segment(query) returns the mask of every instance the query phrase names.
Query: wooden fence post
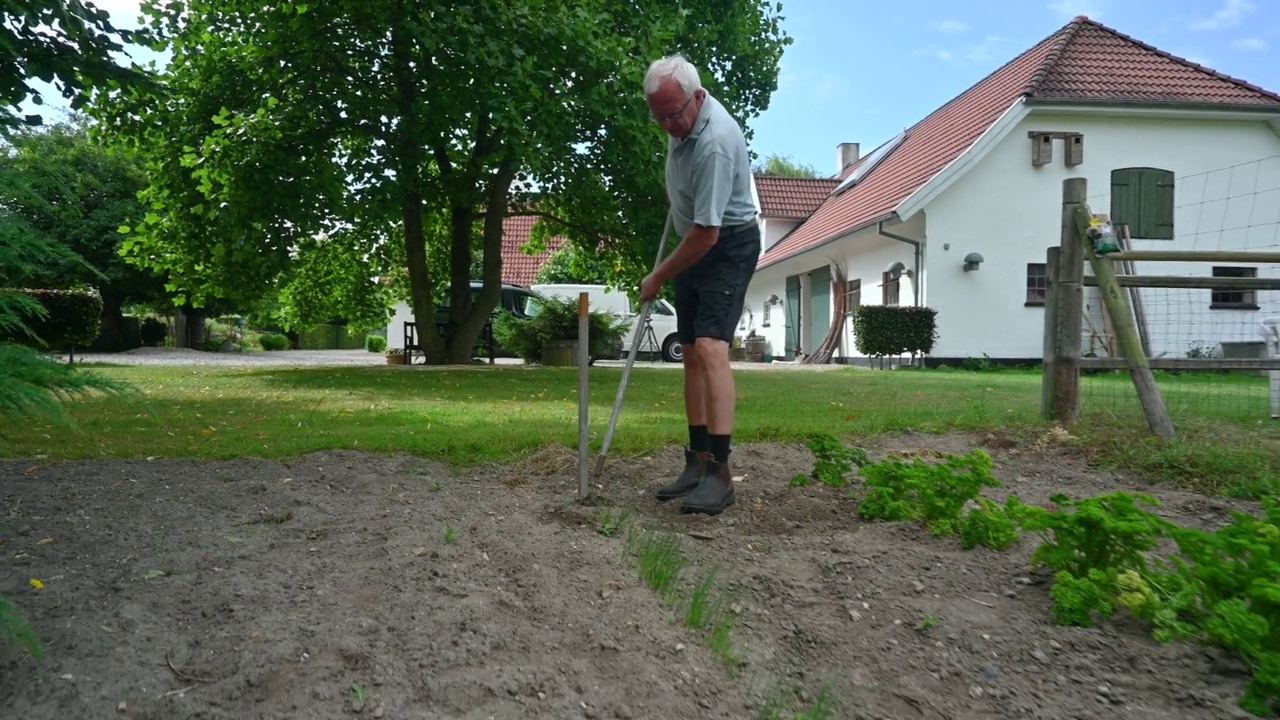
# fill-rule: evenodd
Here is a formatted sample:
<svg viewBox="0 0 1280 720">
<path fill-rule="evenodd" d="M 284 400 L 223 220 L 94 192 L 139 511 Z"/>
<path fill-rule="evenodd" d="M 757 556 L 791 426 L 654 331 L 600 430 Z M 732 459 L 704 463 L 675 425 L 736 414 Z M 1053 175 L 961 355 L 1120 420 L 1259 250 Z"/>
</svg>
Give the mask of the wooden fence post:
<svg viewBox="0 0 1280 720">
<path fill-rule="evenodd" d="M 1059 270 L 1061 262 L 1061 246 L 1050 246 L 1046 253 L 1046 285 L 1044 310 L 1044 319 L 1042 379 L 1042 417 L 1047 420 L 1054 418 L 1055 376 L 1060 305 L 1059 294 Z"/>
<path fill-rule="evenodd" d="M 1083 178 L 1064 179 L 1061 224 L 1060 260 L 1057 305 L 1058 319 L 1053 383 L 1053 417 L 1061 425 L 1072 425 L 1079 418 L 1080 350 L 1083 321 L 1083 282 L 1084 268 L 1083 247 L 1074 228 L 1074 209 L 1083 206 L 1087 197 L 1087 181 Z"/>
<path fill-rule="evenodd" d="M 1144 352 L 1142 340 L 1125 292 L 1121 288 L 1112 261 L 1094 253 L 1088 231 L 1092 214 L 1087 206 L 1080 205 L 1074 208 L 1074 224 L 1075 243 L 1089 261 L 1107 312 L 1115 330 L 1125 362 L 1129 370 L 1150 429 L 1160 437 L 1170 440 L 1175 438 L 1175 430 Z"/>
</svg>

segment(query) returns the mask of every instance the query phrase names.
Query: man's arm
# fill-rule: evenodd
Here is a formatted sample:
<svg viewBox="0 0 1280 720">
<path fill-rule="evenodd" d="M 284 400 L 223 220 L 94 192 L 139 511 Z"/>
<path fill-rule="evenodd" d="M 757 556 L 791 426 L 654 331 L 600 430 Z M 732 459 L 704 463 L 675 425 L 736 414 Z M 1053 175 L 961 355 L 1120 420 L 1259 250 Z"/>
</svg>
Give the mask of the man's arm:
<svg viewBox="0 0 1280 720">
<path fill-rule="evenodd" d="M 669 280 L 701 259 L 717 242 L 720 228 L 715 226 L 706 226 L 695 224 L 684 238 L 679 243 L 673 252 L 660 263 L 654 274 L 660 284 Z"/>
</svg>

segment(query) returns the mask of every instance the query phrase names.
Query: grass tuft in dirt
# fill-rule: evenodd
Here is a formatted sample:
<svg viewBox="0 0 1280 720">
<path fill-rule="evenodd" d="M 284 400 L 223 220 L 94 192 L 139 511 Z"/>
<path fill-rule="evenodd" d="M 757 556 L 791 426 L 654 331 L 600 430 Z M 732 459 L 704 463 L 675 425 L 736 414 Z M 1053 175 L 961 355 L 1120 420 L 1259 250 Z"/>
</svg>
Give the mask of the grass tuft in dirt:
<svg viewBox="0 0 1280 720">
<path fill-rule="evenodd" d="M 686 588 L 681 582 L 688 568 L 688 561 L 678 534 L 631 527 L 628 533 L 624 552 L 634 560 L 643 581 L 670 607 L 683 607 L 683 624 L 691 629 L 705 631 L 704 640 L 710 652 L 733 671 L 746 662 L 734 640 L 733 633 L 737 623 L 737 613 L 733 606 L 715 586 L 715 571 L 709 571 L 697 582 Z"/>
<path fill-rule="evenodd" d="M 678 536 L 672 533 L 643 530 L 633 533 L 629 532 L 626 551 L 634 557 L 642 580 L 668 605 L 674 605 L 678 598 L 678 582 L 681 574 L 688 562 Z"/>
<path fill-rule="evenodd" d="M 455 542 L 457 538 L 457 530 L 450 524 L 446 524 L 443 536 L 443 540 L 444 544 L 451 544 Z"/>
<path fill-rule="evenodd" d="M 29 623 L 21 613 L 16 605 L 7 597 L 0 595 L 0 648 L 9 648 L 27 652 L 34 658 L 43 658 L 43 646 Z"/>
<path fill-rule="evenodd" d="M 606 537 L 612 537 L 625 527 L 633 515 L 633 511 L 629 508 L 619 511 L 612 508 L 607 508 L 598 512 L 596 516 L 598 532 Z"/>
<path fill-rule="evenodd" d="M 763 704 L 758 715 L 759 720 L 830 720 L 836 716 L 839 704 L 829 686 L 823 686 L 811 704 L 805 705 L 800 691 L 783 689 L 774 691 Z"/>
</svg>

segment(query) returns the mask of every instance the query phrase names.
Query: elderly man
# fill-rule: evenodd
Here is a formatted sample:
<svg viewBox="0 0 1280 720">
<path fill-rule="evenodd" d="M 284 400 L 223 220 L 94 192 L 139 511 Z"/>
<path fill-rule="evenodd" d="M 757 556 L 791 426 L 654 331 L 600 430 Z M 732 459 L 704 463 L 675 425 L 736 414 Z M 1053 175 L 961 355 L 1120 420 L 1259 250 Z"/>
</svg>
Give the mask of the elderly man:
<svg viewBox="0 0 1280 720">
<path fill-rule="evenodd" d="M 644 95 L 653 118 L 669 135 L 666 164 L 666 189 L 674 227 L 681 239 L 676 248 L 640 284 L 641 301 L 655 299 L 665 281 L 674 280 L 679 339 L 684 347 L 684 395 L 689 437 L 685 466 L 678 479 L 656 492 L 660 501 L 684 497 L 683 511 L 718 514 L 734 503 L 735 494 L 728 461 L 737 395 L 727 353 L 743 309 L 745 294 L 756 265 L 760 248 L 760 233 L 752 194 L 749 155 L 742 130 L 721 104 L 702 87 L 697 69 L 679 55 L 653 61 L 644 80 Z"/>
</svg>

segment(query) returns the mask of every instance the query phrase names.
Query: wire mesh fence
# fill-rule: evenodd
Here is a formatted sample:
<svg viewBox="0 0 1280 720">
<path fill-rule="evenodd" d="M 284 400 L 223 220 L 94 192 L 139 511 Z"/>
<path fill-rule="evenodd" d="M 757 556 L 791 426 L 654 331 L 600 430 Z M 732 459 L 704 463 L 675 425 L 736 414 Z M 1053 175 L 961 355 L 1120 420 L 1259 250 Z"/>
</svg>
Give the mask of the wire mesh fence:
<svg viewBox="0 0 1280 720">
<path fill-rule="evenodd" d="M 1139 192 L 1121 182 L 1091 188 L 1086 201 L 1092 213 L 1108 213 L 1116 222 L 1131 222 L 1119 228 L 1122 249 L 1136 251 L 1186 251 L 1219 255 L 1193 261 L 1143 260 L 1115 261 L 1116 275 L 1161 276 L 1176 285 L 1177 278 L 1221 278 L 1220 285 L 1212 287 L 1123 287 L 1138 329 L 1144 355 L 1152 361 L 1156 381 L 1170 415 L 1176 419 L 1191 417 L 1237 421 L 1266 420 L 1274 415 L 1273 399 L 1280 396 L 1280 373 L 1248 365 L 1277 355 L 1276 325 L 1280 323 L 1280 291 L 1260 287 L 1250 279 L 1280 278 L 1280 263 L 1273 262 L 1280 249 L 1280 155 L 1179 177 L 1154 175 Z M 1085 369 L 1080 380 L 1081 413 L 1142 416 L 1139 400 L 1128 372 L 1122 369 Z M 1085 284 L 1080 355 L 1084 358 L 1122 358 L 1115 326 L 1107 312 L 1099 289 Z M 1133 223 L 1135 211 L 1146 217 Z"/>
</svg>

